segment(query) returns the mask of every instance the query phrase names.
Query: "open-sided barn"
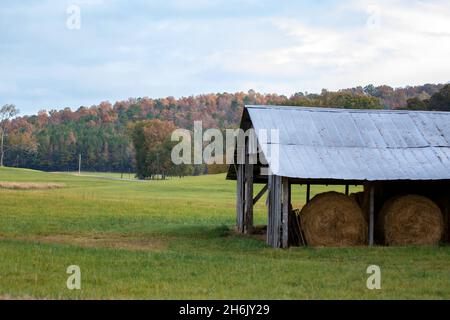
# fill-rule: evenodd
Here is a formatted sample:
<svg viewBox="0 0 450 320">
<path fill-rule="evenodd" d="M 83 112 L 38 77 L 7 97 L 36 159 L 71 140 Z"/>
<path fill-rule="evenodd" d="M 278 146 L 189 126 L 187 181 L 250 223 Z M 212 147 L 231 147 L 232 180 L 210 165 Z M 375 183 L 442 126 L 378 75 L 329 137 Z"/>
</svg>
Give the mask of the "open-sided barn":
<svg viewBox="0 0 450 320">
<path fill-rule="evenodd" d="M 375 222 L 383 205 L 388 199 L 401 194 L 414 194 L 426 196 L 438 205 L 443 215 L 445 232 L 441 239 L 448 241 L 450 189 L 450 113 L 434 112 L 375 110 L 360 110 L 321 108 L 265 106 L 245 106 L 240 127 L 243 131 L 252 128 L 258 133 L 261 130 L 277 130 L 279 139 L 275 139 L 269 134 L 267 139 L 257 141 L 262 151 L 256 164 L 244 163 L 230 165 L 227 179 L 237 179 L 237 228 L 240 233 L 251 233 L 253 226 L 253 204 L 262 197 L 264 192 L 268 192 L 267 204 L 268 208 L 267 242 L 273 247 L 288 247 L 291 203 L 291 185 L 303 185 L 306 189 L 309 197 L 310 186 L 315 184 L 348 186 L 353 185 L 364 185 L 364 193 L 361 198 L 362 211 L 367 214 L 367 243 L 371 245 L 377 241 Z M 248 159 L 254 152 L 247 138 L 243 151 Z M 262 183 L 266 185 L 258 195 L 253 194 L 253 183 Z M 276 144 L 278 150 L 278 156 L 267 154 L 269 149 Z M 269 169 L 270 175 L 264 175 L 264 167 Z"/>
</svg>

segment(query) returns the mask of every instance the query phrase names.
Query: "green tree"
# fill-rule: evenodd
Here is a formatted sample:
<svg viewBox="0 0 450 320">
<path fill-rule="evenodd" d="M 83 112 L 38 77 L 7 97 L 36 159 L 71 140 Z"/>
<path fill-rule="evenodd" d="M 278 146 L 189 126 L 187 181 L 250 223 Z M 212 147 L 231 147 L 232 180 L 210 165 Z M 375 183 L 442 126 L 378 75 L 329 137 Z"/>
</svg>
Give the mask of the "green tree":
<svg viewBox="0 0 450 320">
<path fill-rule="evenodd" d="M 136 123 L 131 129 L 132 135 L 132 139 L 136 153 L 136 162 L 137 176 L 141 179 L 150 178 L 160 176 L 164 179 L 171 170 L 174 165 L 171 160 L 171 151 L 173 143 L 170 139 L 172 133 L 176 128 L 172 121 L 163 121 L 156 119 L 152 120 L 147 120 Z"/>
<path fill-rule="evenodd" d="M 430 110 L 439 111 L 450 111 L 450 84 L 446 84 L 440 91 L 436 93 L 430 98 L 429 107 Z"/>
<path fill-rule="evenodd" d="M 3 164 L 4 158 L 4 143 L 6 131 L 6 126 L 10 119 L 11 119 L 16 116 L 19 112 L 15 105 L 11 104 L 6 104 L 0 108 L 0 167 L 3 167 L 4 163 Z"/>
<path fill-rule="evenodd" d="M 428 110 L 429 108 L 429 100 L 422 100 L 416 97 L 407 100 L 407 105 L 406 109 L 411 110 Z"/>
</svg>

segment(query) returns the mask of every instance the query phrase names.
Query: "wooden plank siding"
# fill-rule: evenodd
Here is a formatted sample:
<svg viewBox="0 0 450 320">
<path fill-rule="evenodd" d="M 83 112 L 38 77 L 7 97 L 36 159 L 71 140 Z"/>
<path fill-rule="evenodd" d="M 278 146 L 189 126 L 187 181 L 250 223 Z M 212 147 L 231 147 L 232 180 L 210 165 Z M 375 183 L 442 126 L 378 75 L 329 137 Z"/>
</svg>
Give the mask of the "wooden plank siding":
<svg viewBox="0 0 450 320">
<path fill-rule="evenodd" d="M 272 246 L 273 240 L 273 226 L 274 228 L 272 209 L 274 201 L 273 200 L 273 187 L 274 181 L 273 176 L 269 175 L 268 178 L 268 187 L 267 208 L 267 226 L 266 241 L 269 246 Z"/>
<path fill-rule="evenodd" d="M 245 177 L 244 208 L 244 233 L 249 234 L 252 232 L 253 228 L 253 164 L 245 164 Z"/>
<path fill-rule="evenodd" d="M 244 173 L 244 165 L 238 163 L 237 168 L 237 186 L 236 191 L 237 189 L 236 202 L 236 222 L 237 232 L 242 233 L 244 233 L 244 182 L 245 178 Z"/>
<path fill-rule="evenodd" d="M 281 228 L 282 232 L 281 237 L 281 247 L 286 249 L 289 245 L 288 241 L 289 225 L 289 218 L 290 202 L 291 186 L 289 182 L 289 178 L 283 177 L 282 180 L 282 215 Z"/>
<path fill-rule="evenodd" d="M 269 199 L 268 218 L 268 222 L 267 243 L 272 247 L 277 248 L 281 248 L 281 237 L 282 215 L 282 199 L 281 176 L 271 175 L 269 176 L 270 186 Z"/>
</svg>

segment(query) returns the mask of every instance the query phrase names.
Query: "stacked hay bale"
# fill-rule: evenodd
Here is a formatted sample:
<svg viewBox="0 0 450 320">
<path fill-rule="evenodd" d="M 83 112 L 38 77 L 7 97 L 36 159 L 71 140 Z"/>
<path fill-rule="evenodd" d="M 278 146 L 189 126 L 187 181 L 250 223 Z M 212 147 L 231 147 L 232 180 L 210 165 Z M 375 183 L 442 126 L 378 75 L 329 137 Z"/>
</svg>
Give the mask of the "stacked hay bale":
<svg viewBox="0 0 450 320">
<path fill-rule="evenodd" d="M 364 245 L 367 240 L 367 232 L 368 226 L 361 209 L 356 201 L 352 198 L 343 194 L 335 192 L 327 192 L 315 196 L 308 204 L 304 206 L 301 212 L 301 225 L 306 239 L 306 243 L 311 246 L 321 246 L 340 247 Z"/>
<path fill-rule="evenodd" d="M 438 244 L 444 231 L 444 220 L 440 209 L 433 201 L 423 196 L 415 195 L 406 195 L 392 198 L 384 204 L 379 216 L 377 223 L 377 229 L 384 240 L 385 244 L 394 246 L 411 245 L 434 245 Z"/>
</svg>

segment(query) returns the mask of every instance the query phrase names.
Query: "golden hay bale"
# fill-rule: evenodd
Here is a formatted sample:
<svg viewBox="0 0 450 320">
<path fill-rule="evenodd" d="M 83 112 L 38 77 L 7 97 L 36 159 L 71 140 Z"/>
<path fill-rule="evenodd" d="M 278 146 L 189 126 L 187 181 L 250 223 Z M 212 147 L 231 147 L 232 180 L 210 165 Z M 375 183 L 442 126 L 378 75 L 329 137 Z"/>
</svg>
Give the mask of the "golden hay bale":
<svg viewBox="0 0 450 320">
<path fill-rule="evenodd" d="M 378 223 L 378 228 L 387 245 L 401 246 L 402 245 L 434 245 L 438 244 L 444 231 L 444 225 L 443 216 L 439 207 L 431 200 L 423 196 L 415 195 L 406 195 L 392 198 L 384 204 L 379 216 Z"/>
<path fill-rule="evenodd" d="M 301 223 L 306 239 L 307 244 L 313 246 L 324 246 L 339 247 L 363 245 L 366 243 L 368 226 L 365 220 L 361 209 L 353 198 L 337 192 L 327 192 L 316 196 L 301 210 Z"/>
</svg>

